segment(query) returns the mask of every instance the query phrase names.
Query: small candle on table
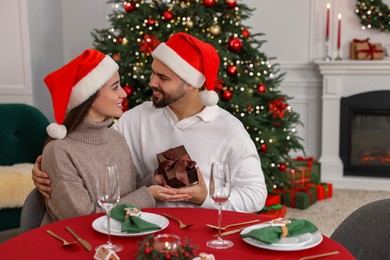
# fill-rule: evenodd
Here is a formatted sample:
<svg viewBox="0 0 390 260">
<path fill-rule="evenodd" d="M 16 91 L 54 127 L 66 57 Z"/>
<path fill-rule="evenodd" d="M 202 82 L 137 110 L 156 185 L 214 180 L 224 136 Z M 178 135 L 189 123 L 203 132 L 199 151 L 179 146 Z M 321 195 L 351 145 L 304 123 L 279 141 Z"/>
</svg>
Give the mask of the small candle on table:
<svg viewBox="0 0 390 260">
<path fill-rule="evenodd" d="M 341 21 L 342 17 L 340 13 L 338 15 L 338 33 L 337 44 L 337 48 L 340 49 L 341 35 Z"/>
<path fill-rule="evenodd" d="M 329 37 L 329 31 L 330 15 L 330 7 L 331 7 L 330 3 L 327 3 L 326 21 L 326 39 L 330 38 Z"/>
</svg>

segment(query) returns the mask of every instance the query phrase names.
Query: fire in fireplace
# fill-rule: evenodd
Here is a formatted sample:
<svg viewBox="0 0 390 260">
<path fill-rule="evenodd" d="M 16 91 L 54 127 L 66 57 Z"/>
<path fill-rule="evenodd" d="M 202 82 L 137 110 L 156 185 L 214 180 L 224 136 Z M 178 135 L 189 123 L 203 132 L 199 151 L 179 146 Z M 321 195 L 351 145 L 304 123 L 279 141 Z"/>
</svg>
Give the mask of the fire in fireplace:
<svg viewBox="0 0 390 260">
<path fill-rule="evenodd" d="M 340 156 L 343 162 L 344 168 L 344 175 L 355 176 L 380 177 L 386 177 L 390 178 L 390 91 L 374 91 L 355 95 L 341 99 L 340 130 Z"/>
</svg>

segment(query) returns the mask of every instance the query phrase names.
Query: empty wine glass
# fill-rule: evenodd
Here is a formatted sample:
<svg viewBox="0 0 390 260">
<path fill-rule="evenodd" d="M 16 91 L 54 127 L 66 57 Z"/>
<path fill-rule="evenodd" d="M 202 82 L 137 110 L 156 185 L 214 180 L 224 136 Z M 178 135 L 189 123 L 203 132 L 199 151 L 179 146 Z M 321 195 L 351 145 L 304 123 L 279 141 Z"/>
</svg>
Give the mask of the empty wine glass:
<svg viewBox="0 0 390 260">
<path fill-rule="evenodd" d="M 111 209 L 115 207 L 119 201 L 120 197 L 119 182 L 117 168 L 114 164 L 114 166 L 107 166 L 102 172 L 98 174 L 97 183 L 97 196 L 98 204 L 106 211 L 107 223 L 107 230 L 108 238 L 106 244 L 97 247 L 103 246 L 113 251 L 117 252 L 122 250 L 124 248 L 120 245 L 112 244 L 111 239 L 111 226 L 110 215 Z"/>
<path fill-rule="evenodd" d="M 231 181 L 229 168 L 227 164 L 221 165 L 215 162 L 212 165 L 211 173 L 210 177 L 209 194 L 211 198 L 215 203 L 218 207 L 218 238 L 216 239 L 210 240 L 206 243 L 208 247 L 218 249 L 222 249 L 229 248 L 233 246 L 233 242 L 226 240 L 222 239 L 221 235 L 222 209 L 223 204 L 229 199 L 231 190 Z"/>
</svg>

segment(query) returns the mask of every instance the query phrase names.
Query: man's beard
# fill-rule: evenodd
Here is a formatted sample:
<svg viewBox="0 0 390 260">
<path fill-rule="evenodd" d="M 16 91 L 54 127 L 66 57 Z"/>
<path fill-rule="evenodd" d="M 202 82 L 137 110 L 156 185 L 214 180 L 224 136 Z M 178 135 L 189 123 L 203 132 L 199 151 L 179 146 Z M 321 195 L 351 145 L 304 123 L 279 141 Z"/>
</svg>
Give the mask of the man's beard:
<svg viewBox="0 0 390 260">
<path fill-rule="evenodd" d="M 165 92 L 158 88 L 152 87 L 151 86 L 152 90 L 162 93 L 162 98 L 158 100 L 153 96 L 152 102 L 153 100 L 153 105 L 157 108 L 163 108 L 173 103 L 174 103 L 183 97 L 186 93 L 184 86 L 187 83 L 183 82 L 180 85 L 177 89 L 177 90 L 169 94 Z"/>
</svg>

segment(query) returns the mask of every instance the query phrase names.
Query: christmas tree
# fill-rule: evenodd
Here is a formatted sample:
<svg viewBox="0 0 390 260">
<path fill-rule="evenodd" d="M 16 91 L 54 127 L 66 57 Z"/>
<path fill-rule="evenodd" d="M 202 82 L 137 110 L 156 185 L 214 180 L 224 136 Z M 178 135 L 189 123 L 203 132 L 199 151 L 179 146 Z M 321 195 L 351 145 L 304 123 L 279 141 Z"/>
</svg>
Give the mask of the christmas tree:
<svg viewBox="0 0 390 260">
<path fill-rule="evenodd" d="M 186 32 L 214 46 L 218 52 L 221 59 L 218 77 L 215 89 L 220 96 L 219 105 L 229 111 L 243 123 L 257 147 L 261 161 L 268 188 L 285 188 L 286 176 L 282 174 L 289 165 L 290 151 L 303 151 L 300 139 L 295 130 L 295 125 L 300 123 L 299 116 L 286 102 L 291 98 L 282 94 L 277 88 L 280 84 L 283 77 L 278 68 L 278 64 L 272 64 L 271 59 L 259 50 L 264 40 L 260 40 L 263 34 L 250 34 L 250 27 L 244 26 L 243 21 L 251 16 L 253 9 L 234 0 L 167 0 L 163 1 L 131 0 L 110 0 L 114 11 L 109 16 L 111 27 L 106 29 L 96 29 L 92 32 L 95 47 L 99 50 L 110 55 L 120 66 L 121 83 L 128 95 L 127 99 L 124 103 L 125 109 L 129 109 L 147 100 L 151 100 L 152 93 L 148 85 L 151 69 L 152 58 L 151 53 L 159 43 L 167 40 L 169 36 L 177 32 Z"/>
</svg>

